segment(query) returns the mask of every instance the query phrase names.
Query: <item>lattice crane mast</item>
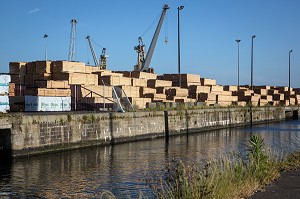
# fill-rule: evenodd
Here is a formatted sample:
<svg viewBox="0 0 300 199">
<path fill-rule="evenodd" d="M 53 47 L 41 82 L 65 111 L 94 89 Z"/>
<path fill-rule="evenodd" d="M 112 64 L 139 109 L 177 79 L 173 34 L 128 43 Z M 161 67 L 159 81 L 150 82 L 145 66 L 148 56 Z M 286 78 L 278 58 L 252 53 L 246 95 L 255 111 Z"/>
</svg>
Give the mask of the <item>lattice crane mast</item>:
<svg viewBox="0 0 300 199">
<path fill-rule="evenodd" d="M 99 62 L 98 62 L 96 54 L 94 50 L 94 48 L 91 41 L 90 36 L 87 36 L 86 38 L 88 41 L 88 45 L 89 43 L 90 48 L 93 58 L 95 66 L 99 67 L 97 66 L 99 66 Z"/>
<path fill-rule="evenodd" d="M 102 52 L 100 56 L 100 69 L 106 69 L 107 67 L 107 58 L 110 56 L 106 54 L 106 48 L 104 48 L 103 47 Z"/>
<path fill-rule="evenodd" d="M 107 58 L 110 56 L 106 55 L 106 48 L 104 48 L 102 49 L 102 53 L 101 53 L 99 61 L 98 62 L 97 56 L 94 49 L 93 44 L 92 44 L 90 36 L 87 36 L 86 38 L 88 41 L 93 58 L 95 65 L 95 66 L 100 68 L 101 69 L 106 69 L 107 65 Z"/>
<path fill-rule="evenodd" d="M 76 27 L 77 21 L 76 19 L 72 19 L 71 22 L 71 32 L 70 41 L 69 52 L 69 56 L 68 60 L 70 61 L 74 61 L 75 55 L 75 47 L 76 31 Z"/>
<path fill-rule="evenodd" d="M 161 14 L 160 19 L 157 26 L 153 37 L 149 48 L 147 54 L 146 54 L 145 49 L 145 45 L 144 45 L 141 37 L 138 38 L 139 44 L 140 45 L 135 46 L 134 49 L 138 54 L 138 58 L 137 63 L 134 67 L 134 70 L 137 71 L 143 71 L 150 72 L 151 70 L 149 67 L 154 51 L 158 38 L 160 32 L 166 13 L 166 12 L 169 8 L 169 7 L 166 3 L 163 8 L 163 10 Z"/>
</svg>

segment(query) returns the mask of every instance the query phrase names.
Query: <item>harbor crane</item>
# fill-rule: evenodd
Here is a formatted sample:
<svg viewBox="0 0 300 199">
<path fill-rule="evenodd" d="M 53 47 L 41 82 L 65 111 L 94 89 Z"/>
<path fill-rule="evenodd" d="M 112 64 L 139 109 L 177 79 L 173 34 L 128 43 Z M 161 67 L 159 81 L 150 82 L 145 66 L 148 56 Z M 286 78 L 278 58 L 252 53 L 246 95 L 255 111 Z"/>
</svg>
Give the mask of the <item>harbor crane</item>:
<svg viewBox="0 0 300 199">
<path fill-rule="evenodd" d="M 139 44 L 133 48 L 135 49 L 138 54 L 137 63 L 134 67 L 134 70 L 137 71 L 151 72 L 154 70 L 150 68 L 149 69 L 150 64 L 153 54 L 158 38 L 160 32 L 165 16 L 166 12 L 169 8 L 170 7 L 166 4 L 165 4 L 162 12 L 157 26 L 153 37 L 149 48 L 147 54 L 146 53 L 142 38 L 140 36 L 138 39 Z"/>
<path fill-rule="evenodd" d="M 88 41 L 90 48 L 93 58 L 94 62 L 96 67 L 99 67 L 101 69 L 106 69 L 107 67 L 107 58 L 110 56 L 106 55 L 106 48 L 104 48 L 102 49 L 102 53 L 101 53 L 99 61 L 98 61 L 93 45 L 91 41 L 90 36 L 87 36 L 86 38 Z"/>
<path fill-rule="evenodd" d="M 70 61 L 74 61 L 75 55 L 75 47 L 76 31 L 76 27 L 77 21 L 76 19 L 72 19 L 71 22 L 71 34 L 70 39 L 69 54 L 68 60 Z"/>
</svg>

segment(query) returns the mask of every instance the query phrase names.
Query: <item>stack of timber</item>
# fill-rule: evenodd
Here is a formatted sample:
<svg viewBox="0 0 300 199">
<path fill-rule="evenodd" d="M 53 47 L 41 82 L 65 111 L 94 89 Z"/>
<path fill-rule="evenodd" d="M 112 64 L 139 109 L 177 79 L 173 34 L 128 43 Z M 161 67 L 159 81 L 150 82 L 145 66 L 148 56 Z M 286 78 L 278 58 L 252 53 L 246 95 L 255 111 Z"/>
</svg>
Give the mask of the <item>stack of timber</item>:
<svg viewBox="0 0 300 199">
<path fill-rule="evenodd" d="M 192 85 L 201 85 L 200 80 L 200 75 L 192 74 L 182 74 L 180 75 L 180 80 L 179 78 L 178 74 L 163 74 L 163 76 L 161 77 L 163 80 L 172 81 L 172 86 L 178 87 L 181 84 L 182 89 L 183 88 L 187 88 Z M 179 83 L 179 79 L 180 81 Z"/>
<path fill-rule="evenodd" d="M 59 61 L 36 61 L 32 62 L 11 62 L 9 65 L 11 80 L 8 89 L 8 93 L 12 105 L 17 104 L 15 110 L 24 110 L 24 95 L 46 97 L 70 97 L 80 104 L 94 104 L 98 107 L 106 107 L 110 106 L 114 103 L 113 94 L 115 89 L 122 102 L 128 99 L 136 108 L 141 109 L 146 107 L 147 103 L 154 102 L 178 102 L 182 103 L 187 102 L 202 102 L 212 106 L 216 104 L 222 106 L 237 105 L 244 106 L 249 103 L 256 106 L 275 105 L 295 105 L 299 104 L 300 98 L 300 88 L 295 88 L 268 86 L 254 86 L 253 91 L 249 85 L 238 86 L 232 85 L 218 85 L 216 79 L 206 78 L 200 78 L 200 75 L 194 74 L 181 74 L 179 79 L 178 74 L 167 74 L 159 75 L 150 73 L 135 71 L 121 71 L 101 70 L 97 67 L 87 66 L 83 63 L 79 62 Z M 86 107 L 82 105 L 82 110 Z"/>
</svg>

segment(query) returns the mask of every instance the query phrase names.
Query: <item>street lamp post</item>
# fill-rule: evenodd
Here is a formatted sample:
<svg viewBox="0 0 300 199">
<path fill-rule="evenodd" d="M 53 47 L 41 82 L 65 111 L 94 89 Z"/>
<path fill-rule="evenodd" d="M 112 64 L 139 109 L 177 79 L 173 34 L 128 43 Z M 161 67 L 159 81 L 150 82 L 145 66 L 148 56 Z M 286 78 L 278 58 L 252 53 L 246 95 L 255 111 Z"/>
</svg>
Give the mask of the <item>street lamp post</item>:
<svg viewBox="0 0 300 199">
<path fill-rule="evenodd" d="M 242 41 L 240 39 L 236 39 L 238 40 L 234 40 L 237 42 L 238 46 L 238 52 L 237 63 L 238 61 L 237 68 L 238 66 L 237 70 L 238 68 L 237 73 L 237 77 L 238 89 L 239 91 L 239 43 Z"/>
<path fill-rule="evenodd" d="M 251 90 L 253 90 L 253 41 L 256 36 L 257 35 L 253 35 L 252 37 L 252 41 L 251 54 Z"/>
<path fill-rule="evenodd" d="M 46 40 L 48 37 L 47 33 L 46 35 L 45 33 L 43 38 L 44 38 L 45 55 L 45 61 L 47 61 L 47 44 Z"/>
<path fill-rule="evenodd" d="M 181 81 L 180 66 L 180 9 L 181 11 L 184 7 L 185 6 L 180 6 L 176 9 L 178 9 L 178 73 L 179 83 L 179 87 L 181 87 Z"/>
<path fill-rule="evenodd" d="M 291 63 L 290 62 L 291 52 L 292 54 L 293 50 L 290 50 L 289 53 L 289 76 L 288 85 L 289 89 L 288 87 L 289 91 L 289 96 L 290 94 L 290 76 L 291 78 L 290 67 Z M 290 99 L 290 98 L 289 97 L 289 99 Z"/>
</svg>

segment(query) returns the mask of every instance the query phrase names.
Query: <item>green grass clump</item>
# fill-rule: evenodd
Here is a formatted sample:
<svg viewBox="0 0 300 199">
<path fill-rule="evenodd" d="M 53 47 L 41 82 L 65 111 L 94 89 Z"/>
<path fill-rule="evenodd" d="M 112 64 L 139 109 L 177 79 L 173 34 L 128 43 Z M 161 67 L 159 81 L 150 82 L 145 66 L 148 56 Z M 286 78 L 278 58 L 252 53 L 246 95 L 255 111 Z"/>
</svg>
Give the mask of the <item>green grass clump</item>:
<svg viewBox="0 0 300 199">
<path fill-rule="evenodd" d="M 219 159 L 219 158 L 201 165 L 200 163 L 186 164 L 179 160 L 169 166 L 167 174 L 167 178 L 163 183 L 161 180 L 161 186 L 154 189 L 155 194 L 159 198 L 236 198 L 247 197 L 247 196 L 278 178 L 282 167 L 282 163 L 276 155 L 272 155 L 269 150 L 264 149 L 264 140 L 259 136 L 255 135 L 250 138 L 247 157 L 243 158 L 238 155 L 227 155 Z"/>
</svg>

